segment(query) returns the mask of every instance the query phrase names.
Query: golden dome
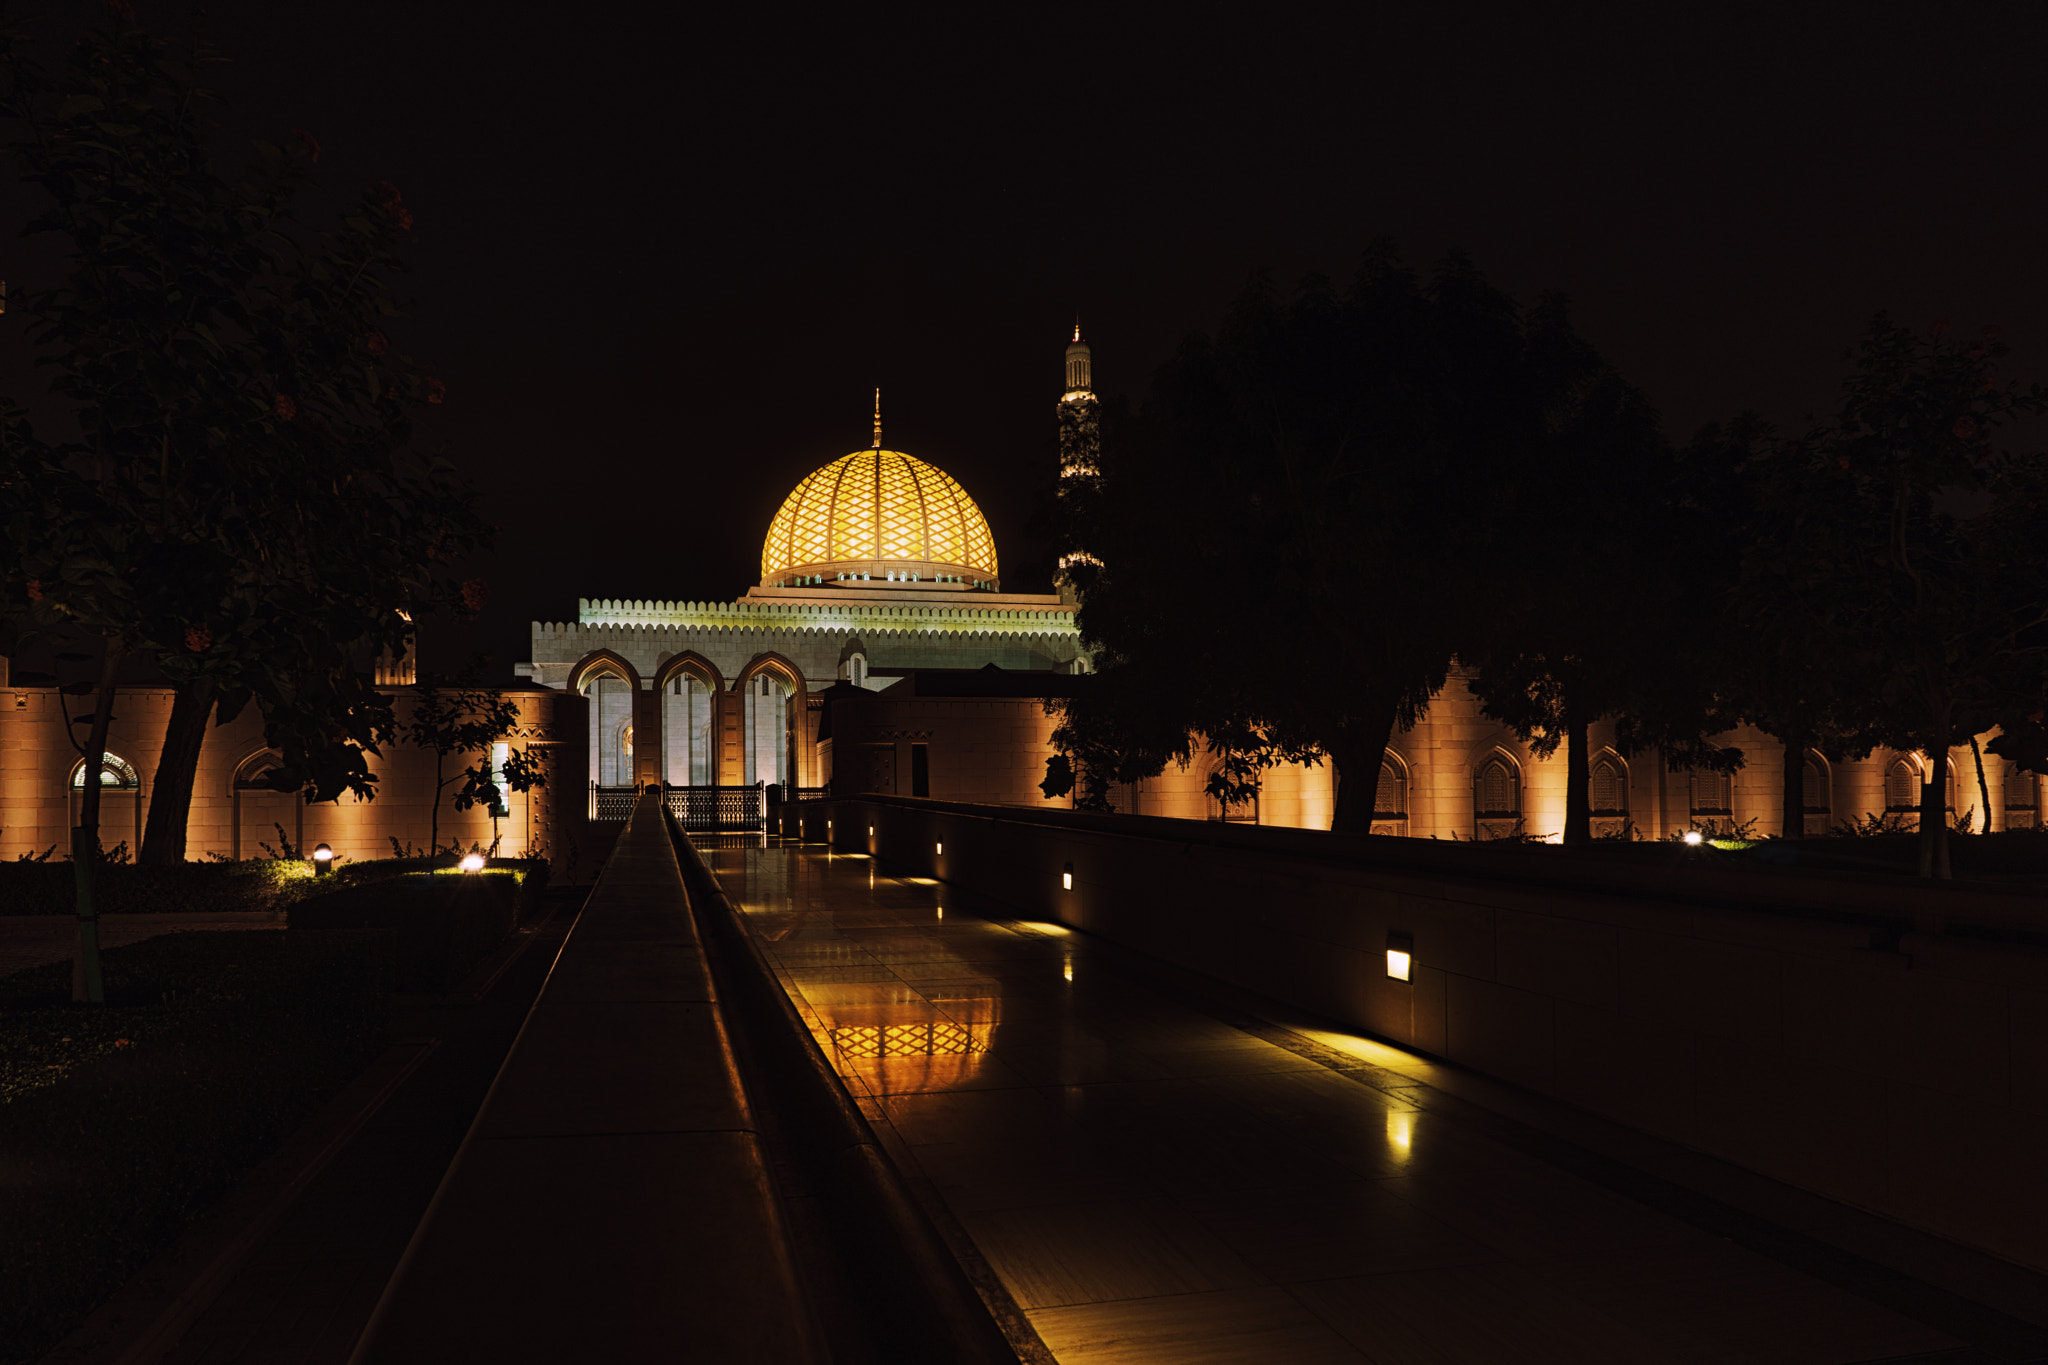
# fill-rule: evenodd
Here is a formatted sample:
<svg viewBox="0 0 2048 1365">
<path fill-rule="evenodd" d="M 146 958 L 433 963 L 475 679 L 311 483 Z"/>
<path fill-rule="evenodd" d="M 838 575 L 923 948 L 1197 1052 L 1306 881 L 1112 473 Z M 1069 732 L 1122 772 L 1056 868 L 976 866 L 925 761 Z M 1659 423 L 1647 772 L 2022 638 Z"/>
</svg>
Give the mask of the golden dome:
<svg viewBox="0 0 2048 1365">
<path fill-rule="evenodd" d="M 967 589 L 996 581 L 998 565 L 993 539 L 985 518 L 961 486 L 942 471 L 903 453 L 879 448 L 853 452 L 812 473 L 788 496 L 773 520 L 762 549 L 762 585 L 772 586 L 812 576 L 828 583 L 864 573 L 872 581 L 956 582 Z"/>
</svg>

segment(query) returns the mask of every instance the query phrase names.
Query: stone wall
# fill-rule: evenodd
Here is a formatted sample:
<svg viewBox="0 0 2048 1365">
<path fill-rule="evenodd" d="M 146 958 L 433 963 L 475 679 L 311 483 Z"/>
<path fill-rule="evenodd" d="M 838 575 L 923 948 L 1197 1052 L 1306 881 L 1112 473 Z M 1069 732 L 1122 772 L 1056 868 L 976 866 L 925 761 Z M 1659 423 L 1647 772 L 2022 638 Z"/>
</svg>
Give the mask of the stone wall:
<svg viewBox="0 0 2048 1365">
<path fill-rule="evenodd" d="M 258 711 L 252 705 L 228 725 L 209 728 L 199 761 L 188 827 L 187 857 L 262 857 L 281 847 L 279 833 L 302 852 L 323 841 L 345 858 L 389 857 L 393 838 L 423 850 L 429 845 L 437 780 L 433 753 L 396 744 L 369 761 L 379 783 L 376 800 L 305 804 L 298 797 L 238 786 L 237 774 L 246 772 L 267 752 Z M 510 797 L 508 815 L 495 823 L 482 808 L 457 813 L 450 802 L 457 782 L 440 789 L 439 841 L 489 844 L 495 836 L 505 857 L 564 848 L 580 839 L 588 805 L 583 698 L 535 689 L 508 692 L 521 717 L 508 741 L 516 747 L 539 746 L 548 757 L 551 783 L 547 789 Z M 68 741 L 63 699 L 54 687 L 10 685 L 0 689 L 0 859 L 66 854 L 79 800 L 70 783 L 82 760 Z M 117 693 L 107 750 L 135 768 L 140 790 L 103 792 L 102 843 L 110 848 L 125 842 L 131 858 L 138 847 L 174 693 L 164 686 L 122 686 Z M 438 777 L 453 777 L 468 761 L 450 759 Z M 410 713 L 411 699 L 400 692 L 397 705 L 401 720 Z"/>
</svg>

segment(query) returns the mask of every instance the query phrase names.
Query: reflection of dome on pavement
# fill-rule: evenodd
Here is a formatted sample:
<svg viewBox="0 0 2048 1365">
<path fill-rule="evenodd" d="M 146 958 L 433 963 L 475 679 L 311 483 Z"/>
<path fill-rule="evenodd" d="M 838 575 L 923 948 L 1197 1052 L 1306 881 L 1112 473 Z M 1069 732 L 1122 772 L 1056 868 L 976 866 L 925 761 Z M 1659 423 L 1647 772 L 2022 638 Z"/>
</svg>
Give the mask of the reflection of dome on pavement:
<svg viewBox="0 0 2048 1365">
<path fill-rule="evenodd" d="M 763 586 L 792 586 L 857 579 L 957 584 L 965 589 L 995 582 L 998 572 L 996 551 L 986 519 L 961 486 L 944 472 L 901 452 L 870 448 L 851 453 L 812 473 L 788 496 L 772 522 L 762 553 Z"/>
</svg>

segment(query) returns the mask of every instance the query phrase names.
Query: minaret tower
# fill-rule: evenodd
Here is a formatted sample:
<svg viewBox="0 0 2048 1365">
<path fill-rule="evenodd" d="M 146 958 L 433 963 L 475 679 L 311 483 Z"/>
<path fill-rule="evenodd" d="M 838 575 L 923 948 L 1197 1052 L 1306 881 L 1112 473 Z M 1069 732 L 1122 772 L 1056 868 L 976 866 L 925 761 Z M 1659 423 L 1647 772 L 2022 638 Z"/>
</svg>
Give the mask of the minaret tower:
<svg viewBox="0 0 2048 1365">
<path fill-rule="evenodd" d="M 1099 475 L 1099 403 L 1092 386 L 1092 352 L 1082 336 L 1078 318 L 1065 353 L 1065 389 L 1058 403 L 1059 425 L 1060 497 L 1063 503 L 1079 482 Z M 1098 562 L 1083 549 L 1060 557 L 1058 579 L 1062 596 L 1072 601 L 1076 595 L 1065 570 L 1074 562 Z"/>
</svg>

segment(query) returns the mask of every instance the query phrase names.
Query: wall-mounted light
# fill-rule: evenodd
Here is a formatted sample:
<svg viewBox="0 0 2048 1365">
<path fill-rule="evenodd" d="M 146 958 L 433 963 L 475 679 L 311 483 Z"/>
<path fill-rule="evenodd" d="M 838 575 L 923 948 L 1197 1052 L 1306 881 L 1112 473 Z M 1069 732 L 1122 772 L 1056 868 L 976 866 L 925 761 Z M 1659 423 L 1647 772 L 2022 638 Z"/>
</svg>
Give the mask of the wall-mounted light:
<svg viewBox="0 0 2048 1365">
<path fill-rule="evenodd" d="M 1064 864 L 1062 876 L 1063 890 L 1069 891 L 1073 890 L 1073 864 L 1069 862 Z"/>
<path fill-rule="evenodd" d="M 481 871 L 485 865 L 485 858 L 479 853 L 470 853 L 462 858 L 459 865 L 462 871 L 466 873 L 473 873 Z"/>
<path fill-rule="evenodd" d="M 868 837 L 873 838 L 875 834 L 875 827 L 871 825 L 868 828 Z"/>
<path fill-rule="evenodd" d="M 332 860 L 334 856 L 333 851 L 327 843 L 322 842 L 316 846 L 311 855 L 315 866 L 316 875 L 325 876 L 331 871 Z"/>
<path fill-rule="evenodd" d="M 938 856 L 943 856 L 943 841 L 939 841 L 935 843 L 935 854 Z"/>
<path fill-rule="evenodd" d="M 1412 981 L 1413 955 L 1413 940 L 1411 934 L 1389 932 L 1386 941 L 1386 973 L 1388 978 L 1402 982 Z"/>
<path fill-rule="evenodd" d="M 1703 836 L 1699 830 L 1688 830 L 1683 836 L 1683 842 L 1689 846 L 1699 846 L 1703 841 Z"/>
</svg>

